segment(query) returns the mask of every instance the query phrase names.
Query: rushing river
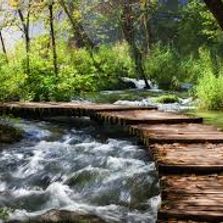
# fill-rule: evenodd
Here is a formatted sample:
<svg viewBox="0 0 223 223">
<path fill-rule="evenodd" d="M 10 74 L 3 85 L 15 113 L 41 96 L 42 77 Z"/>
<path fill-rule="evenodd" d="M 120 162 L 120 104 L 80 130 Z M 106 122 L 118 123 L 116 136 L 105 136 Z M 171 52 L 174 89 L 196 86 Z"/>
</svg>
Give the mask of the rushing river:
<svg viewBox="0 0 223 223">
<path fill-rule="evenodd" d="M 160 202 L 158 179 L 154 164 L 144 148 L 136 144 L 136 140 L 132 140 L 128 137 L 121 134 L 117 130 L 111 131 L 112 128 L 105 128 L 94 123 L 87 119 L 80 120 L 70 120 L 67 122 L 48 122 L 20 121 L 15 124 L 25 131 L 25 137 L 21 142 L 8 146 L 4 145 L 0 145 L 0 208 L 6 208 L 10 210 L 9 218 L 18 220 L 42 214 L 51 209 L 62 209 L 82 212 L 86 214 L 95 214 L 107 222 L 152 223 L 156 221 L 157 209 Z"/>
</svg>

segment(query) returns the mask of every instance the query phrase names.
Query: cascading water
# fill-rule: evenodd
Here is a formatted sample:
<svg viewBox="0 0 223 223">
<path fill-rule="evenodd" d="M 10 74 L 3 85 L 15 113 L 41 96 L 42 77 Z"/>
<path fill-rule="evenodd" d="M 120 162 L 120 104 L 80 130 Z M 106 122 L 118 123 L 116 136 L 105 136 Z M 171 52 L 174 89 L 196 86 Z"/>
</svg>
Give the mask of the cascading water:
<svg viewBox="0 0 223 223">
<path fill-rule="evenodd" d="M 0 208 L 8 208 L 10 211 L 9 219 L 13 220 L 23 220 L 37 215 L 41 215 L 52 209 L 59 209 L 73 211 L 78 211 L 86 214 L 93 214 L 108 222 L 151 223 L 156 221 L 157 206 L 159 205 L 159 185 L 154 163 L 148 157 L 147 152 L 131 141 L 123 138 L 113 138 L 109 137 L 102 128 L 88 123 L 80 127 L 73 127 L 75 121 L 72 125 L 46 122 L 36 123 L 32 121 L 24 121 L 18 125 L 26 131 L 25 139 L 21 142 L 8 146 L 0 145 Z"/>
<path fill-rule="evenodd" d="M 146 87 L 145 81 L 143 79 L 139 79 L 139 80 L 133 78 L 123 77 L 122 79 L 123 81 L 128 83 L 129 82 L 134 84 L 137 89 L 145 89 Z M 162 90 L 158 89 L 158 86 L 153 84 L 150 80 L 147 80 L 150 86 L 153 91 L 160 91 Z"/>
</svg>

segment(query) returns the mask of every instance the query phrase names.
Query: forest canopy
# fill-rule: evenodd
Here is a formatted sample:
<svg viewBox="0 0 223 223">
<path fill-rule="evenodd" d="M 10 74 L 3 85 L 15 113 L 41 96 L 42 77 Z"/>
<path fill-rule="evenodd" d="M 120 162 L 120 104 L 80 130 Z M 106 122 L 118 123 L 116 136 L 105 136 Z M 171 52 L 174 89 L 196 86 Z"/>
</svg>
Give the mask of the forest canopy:
<svg viewBox="0 0 223 223">
<path fill-rule="evenodd" d="M 221 13 L 222 4 L 221 0 L 204 1 L 200 0 L 141 0 L 113 0 L 109 1 L 101 0 L 77 0 L 73 1 L 67 0 L 2 0 L 0 10 L 0 39 L 2 51 L 0 58 L 0 99 L 4 101 L 17 100 L 40 101 L 44 100 L 69 101 L 75 96 L 87 91 L 91 92 L 110 89 L 119 89 L 127 86 L 122 82 L 122 77 L 130 77 L 144 80 L 147 88 L 151 87 L 151 82 L 157 84 L 160 88 L 170 90 L 179 90 L 182 83 L 191 83 L 195 86 L 194 91 L 195 96 L 202 99 L 205 106 L 211 97 L 216 98 L 216 94 L 210 91 L 214 87 L 209 85 L 209 92 L 206 92 L 207 87 L 204 83 L 218 86 L 215 82 L 222 82 L 222 49 L 223 43 Z M 216 103 L 212 101 L 208 106 L 209 109 L 222 107 L 223 100 Z M 18 33 L 23 38 L 19 38 L 12 44 L 13 36 L 5 35 L 10 32 Z M 221 94 L 218 98 L 223 98 Z"/>
</svg>

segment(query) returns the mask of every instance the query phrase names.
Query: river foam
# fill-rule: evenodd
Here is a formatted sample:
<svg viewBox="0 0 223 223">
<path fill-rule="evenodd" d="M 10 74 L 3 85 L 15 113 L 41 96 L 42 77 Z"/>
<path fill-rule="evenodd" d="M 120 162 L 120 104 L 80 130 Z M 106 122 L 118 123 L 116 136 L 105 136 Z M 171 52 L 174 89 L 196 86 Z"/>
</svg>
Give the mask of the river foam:
<svg viewBox="0 0 223 223">
<path fill-rule="evenodd" d="M 8 208 L 11 210 L 10 219 L 24 219 L 39 215 L 53 209 L 77 211 L 87 214 L 93 214 L 98 216 L 108 222 L 151 223 L 156 221 L 157 206 L 160 204 L 159 191 L 159 185 L 154 163 L 149 158 L 146 152 L 141 147 L 126 139 L 111 138 L 107 136 L 100 137 L 100 133 L 95 134 L 95 125 L 82 128 L 69 127 L 57 124 L 51 124 L 46 122 L 36 125 L 36 123 L 27 121 L 21 124 L 27 133 L 25 139 L 21 142 L 13 145 L 12 148 L 3 149 L 0 153 L 0 208 Z M 56 139 L 52 138 L 56 128 L 61 133 Z"/>
</svg>

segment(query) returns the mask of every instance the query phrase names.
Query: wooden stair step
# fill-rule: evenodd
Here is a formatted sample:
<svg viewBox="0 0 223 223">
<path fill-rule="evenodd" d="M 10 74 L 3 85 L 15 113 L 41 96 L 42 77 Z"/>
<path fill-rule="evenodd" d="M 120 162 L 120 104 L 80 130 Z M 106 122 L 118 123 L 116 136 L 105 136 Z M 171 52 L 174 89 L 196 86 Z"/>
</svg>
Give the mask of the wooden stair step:
<svg viewBox="0 0 223 223">
<path fill-rule="evenodd" d="M 122 125 L 138 124 L 142 123 L 147 124 L 158 124 L 163 123 L 167 124 L 188 123 L 202 123 L 204 119 L 197 117 L 192 117 L 184 115 L 182 115 L 154 110 L 139 110 L 135 109 L 137 110 L 118 111 L 102 112 L 97 113 L 97 118 L 102 120 L 103 121 L 108 122 L 114 124 L 124 124 Z"/>
<path fill-rule="evenodd" d="M 176 143 L 174 144 L 153 144 L 149 146 L 151 152 L 159 170 L 161 174 L 172 174 L 177 173 L 175 174 L 189 173 L 206 174 L 219 173 L 223 172 L 223 144 L 182 144 Z"/>
<path fill-rule="evenodd" d="M 87 116 L 94 117 L 96 112 L 111 111 L 122 111 L 141 110 L 154 110 L 158 108 L 154 106 L 141 107 L 135 106 L 118 105 L 108 104 L 81 103 L 61 103 L 57 102 L 37 103 L 32 102 L 28 103 L 16 102 L 12 102 L 14 103 L 4 103 L 0 104 L 0 114 L 11 114 L 17 116 L 26 117 L 27 115 L 32 116 L 42 117 L 49 116 Z"/>
<path fill-rule="evenodd" d="M 161 178 L 162 195 L 161 193 L 163 202 L 160 210 L 158 215 L 160 220 L 164 220 L 168 219 L 175 218 L 179 220 L 189 220 L 211 222 L 219 222 L 223 221 L 223 176 L 212 175 L 206 176 L 200 176 L 190 175 L 188 176 L 166 176 Z"/>
<path fill-rule="evenodd" d="M 129 128 L 129 132 L 134 135 L 138 136 L 148 144 L 158 143 L 162 144 L 175 143 L 209 143 L 207 142 L 214 143 L 223 143 L 223 132 L 221 132 L 216 128 L 212 126 L 197 124 L 189 124 L 183 123 L 185 124 L 178 124 L 168 125 L 164 124 L 156 125 L 148 125 L 144 124 L 136 125 L 131 125 Z"/>
<path fill-rule="evenodd" d="M 202 222 L 200 221 L 184 220 L 179 220 L 172 218 L 165 220 L 157 220 L 157 223 L 208 223 L 203 221 Z"/>
</svg>

